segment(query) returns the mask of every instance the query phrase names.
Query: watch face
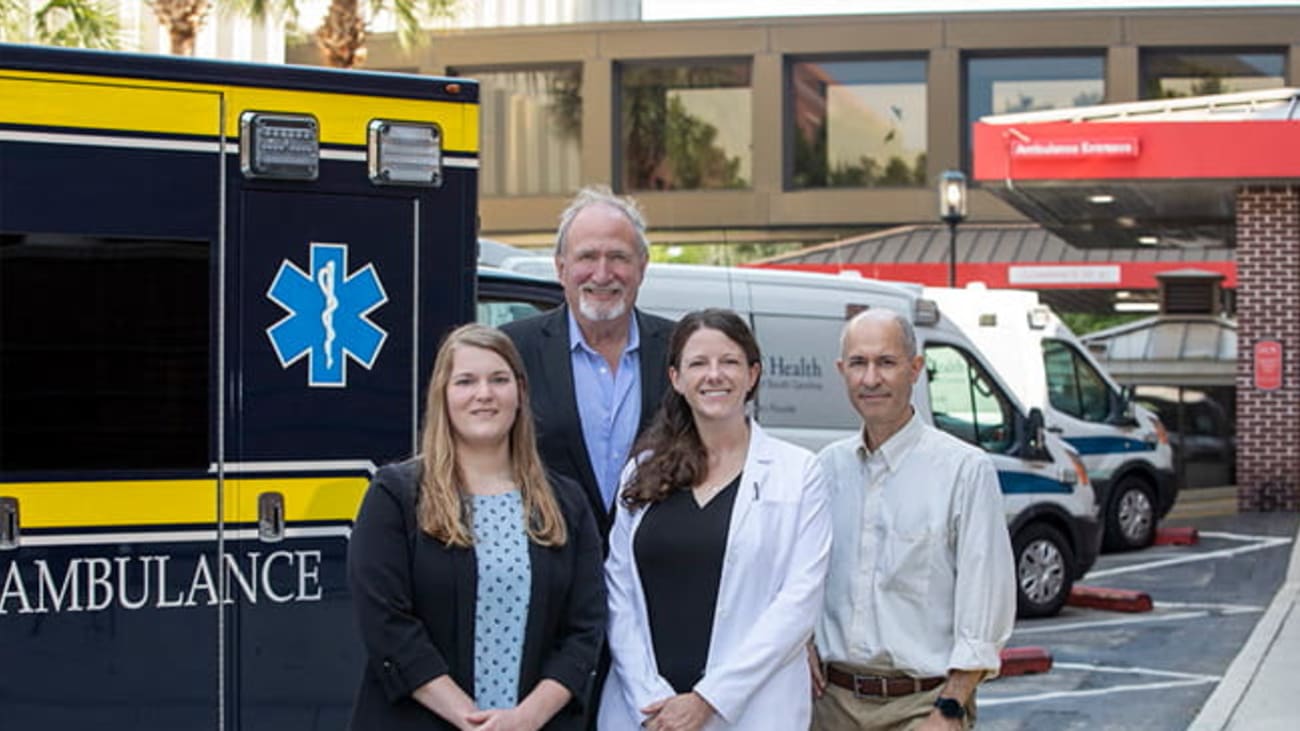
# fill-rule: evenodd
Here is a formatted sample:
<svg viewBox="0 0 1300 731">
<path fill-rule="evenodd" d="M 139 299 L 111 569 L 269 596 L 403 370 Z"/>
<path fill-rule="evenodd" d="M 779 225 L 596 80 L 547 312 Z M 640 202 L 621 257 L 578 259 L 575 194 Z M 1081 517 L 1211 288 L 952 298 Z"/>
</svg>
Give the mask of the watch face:
<svg viewBox="0 0 1300 731">
<path fill-rule="evenodd" d="M 965 715 L 965 709 L 957 700 L 950 698 L 941 698 L 937 699 L 934 705 L 945 718 L 956 719 L 962 719 Z"/>
</svg>

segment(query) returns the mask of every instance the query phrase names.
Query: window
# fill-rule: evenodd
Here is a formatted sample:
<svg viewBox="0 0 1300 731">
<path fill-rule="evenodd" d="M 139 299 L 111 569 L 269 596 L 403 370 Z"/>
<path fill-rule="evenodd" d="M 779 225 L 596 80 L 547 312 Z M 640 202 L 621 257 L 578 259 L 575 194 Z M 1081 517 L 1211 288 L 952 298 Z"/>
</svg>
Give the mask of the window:
<svg viewBox="0 0 1300 731">
<path fill-rule="evenodd" d="M 1061 341 L 1045 339 L 1041 342 L 1050 404 L 1055 409 L 1080 419 L 1093 422 L 1103 422 L 1110 416 L 1111 392 L 1104 378 L 1078 351 Z"/>
<path fill-rule="evenodd" d="M 752 142 L 750 64 L 746 62 L 636 63 L 619 66 L 620 103 L 621 175 L 624 190 L 736 189 L 749 187 L 751 178 Z"/>
<path fill-rule="evenodd" d="M 790 66 L 788 98 L 792 116 L 793 152 L 794 165 L 791 184 L 797 188 L 893 186 L 921 186 L 926 184 L 927 117 L 926 94 L 926 62 L 914 59 L 864 60 L 798 61 Z"/>
<path fill-rule="evenodd" d="M 975 57 L 967 59 L 965 88 L 967 98 L 965 122 L 962 127 L 962 137 L 968 168 L 971 125 L 983 116 L 1074 107 L 1101 103 L 1104 99 L 1104 61 L 1101 55 L 1058 56 Z"/>
<path fill-rule="evenodd" d="M 1163 98 L 1195 96 L 1273 88 L 1284 86 L 1285 53 L 1278 51 L 1196 51 L 1161 50 L 1143 52 L 1141 62 L 1142 98 Z"/>
<path fill-rule="evenodd" d="M 925 362 L 934 426 L 956 437 L 992 453 L 1004 453 L 1014 445 L 1014 412 L 1005 396 L 981 366 L 968 354 L 952 346 L 935 344 L 925 346 Z"/>
<path fill-rule="evenodd" d="M 480 134 L 481 144 L 480 191 L 483 196 L 567 195 L 581 186 L 581 70 L 577 66 L 545 69 L 489 70 L 457 69 L 456 74 L 478 79 L 480 86 Z"/>
<path fill-rule="evenodd" d="M 203 242 L 144 240 L 0 233 L 0 470 L 160 469 L 205 468 L 209 463 L 209 245 Z"/>
</svg>

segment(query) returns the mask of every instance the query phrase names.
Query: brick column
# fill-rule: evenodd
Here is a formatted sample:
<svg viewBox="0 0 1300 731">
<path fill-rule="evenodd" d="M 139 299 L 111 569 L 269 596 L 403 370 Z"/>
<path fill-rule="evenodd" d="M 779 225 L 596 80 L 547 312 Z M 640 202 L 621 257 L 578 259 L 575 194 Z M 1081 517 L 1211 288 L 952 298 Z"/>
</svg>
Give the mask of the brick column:
<svg viewBox="0 0 1300 731">
<path fill-rule="evenodd" d="M 1243 511 L 1300 511 L 1300 186 L 1251 186 L 1238 189 L 1236 216 L 1236 250 L 1238 293 L 1237 446 L 1238 506 Z M 1282 388 L 1268 392 L 1255 388 L 1252 369 L 1254 345 L 1261 340 L 1277 340 L 1283 347 Z"/>
</svg>

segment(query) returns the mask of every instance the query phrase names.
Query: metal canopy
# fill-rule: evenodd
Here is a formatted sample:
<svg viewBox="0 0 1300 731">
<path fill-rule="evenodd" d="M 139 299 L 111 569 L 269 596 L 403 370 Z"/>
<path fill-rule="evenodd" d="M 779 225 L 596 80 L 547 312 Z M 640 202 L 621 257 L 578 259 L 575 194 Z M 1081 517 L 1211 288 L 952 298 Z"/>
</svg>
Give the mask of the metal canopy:
<svg viewBox="0 0 1300 731">
<path fill-rule="evenodd" d="M 1225 287 L 1235 287 L 1234 251 L 1227 248 L 1136 247 L 1079 249 L 1038 224 L 967 224 L 957 230 L 958 282 L 981 281 L 993 288 L 1015 287 L 1037 291 L 1042 302 L 1061 312 L 1112 312 L 1119 292 L 1137 295 L 1132 298 L 1153 302 L 1160 274 L 1190 268 L 1212 271 L 1225 277 Z M 756 265 L 833 272 L 853 269 L 870 278 L 918 282 L 935 286 L 945 286 L 948 230 L 941 225 L 913 225 L 860 235 L 760 260 Z M 1109 283 L 1061 282 L 1053 284 L 1040 278 L 1040 285 L 1012 282 L 1012 272 L 1050 271 L 1053 267 L 1076 271 L 1114 269 L 1116 280 Z"/>
<path fill-rule="evenodd" d="M 983 117 L 975 127 L 975 177 L 990 191 L 1071 244 L 1082 248 L 1141 244 L 1193 248 L 1234 246 L 1236 192 L 1241 185 L 1300 178 L 1294 150 L 1300 146 L 1300 89 L 1282 89 L 1093 106 Z"/>
<path fill-rule="evenodd" d="M 1232 319 L 1212 316 L 1177 316 L 1161 315 L 1089 334 L 1080 338 L 1093 354 L 1118 381 L 1131 384 L 1178 385 L 1234 385 L 1237 363 L 1237 342 L 1236 323 Z"/>
</svg>

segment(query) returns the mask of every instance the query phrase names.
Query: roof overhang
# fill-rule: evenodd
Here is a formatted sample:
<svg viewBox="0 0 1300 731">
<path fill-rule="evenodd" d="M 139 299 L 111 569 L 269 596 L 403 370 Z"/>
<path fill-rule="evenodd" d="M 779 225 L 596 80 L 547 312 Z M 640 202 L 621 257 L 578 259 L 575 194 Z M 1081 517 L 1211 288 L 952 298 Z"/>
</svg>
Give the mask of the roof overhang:
<svg viewBox="0 0 1300 731">
<path fill-rule="evenodd" d="M 973 126 L 973 178 L 1018 209 L 1075 246 L 1173 245 L 1191 247 L 1233 245 L 1236 193 L 1241 186 L 1295 181 L 1300 175 L 1300 89 L 1279 90 L 986 117 Z"/>
</svg>

